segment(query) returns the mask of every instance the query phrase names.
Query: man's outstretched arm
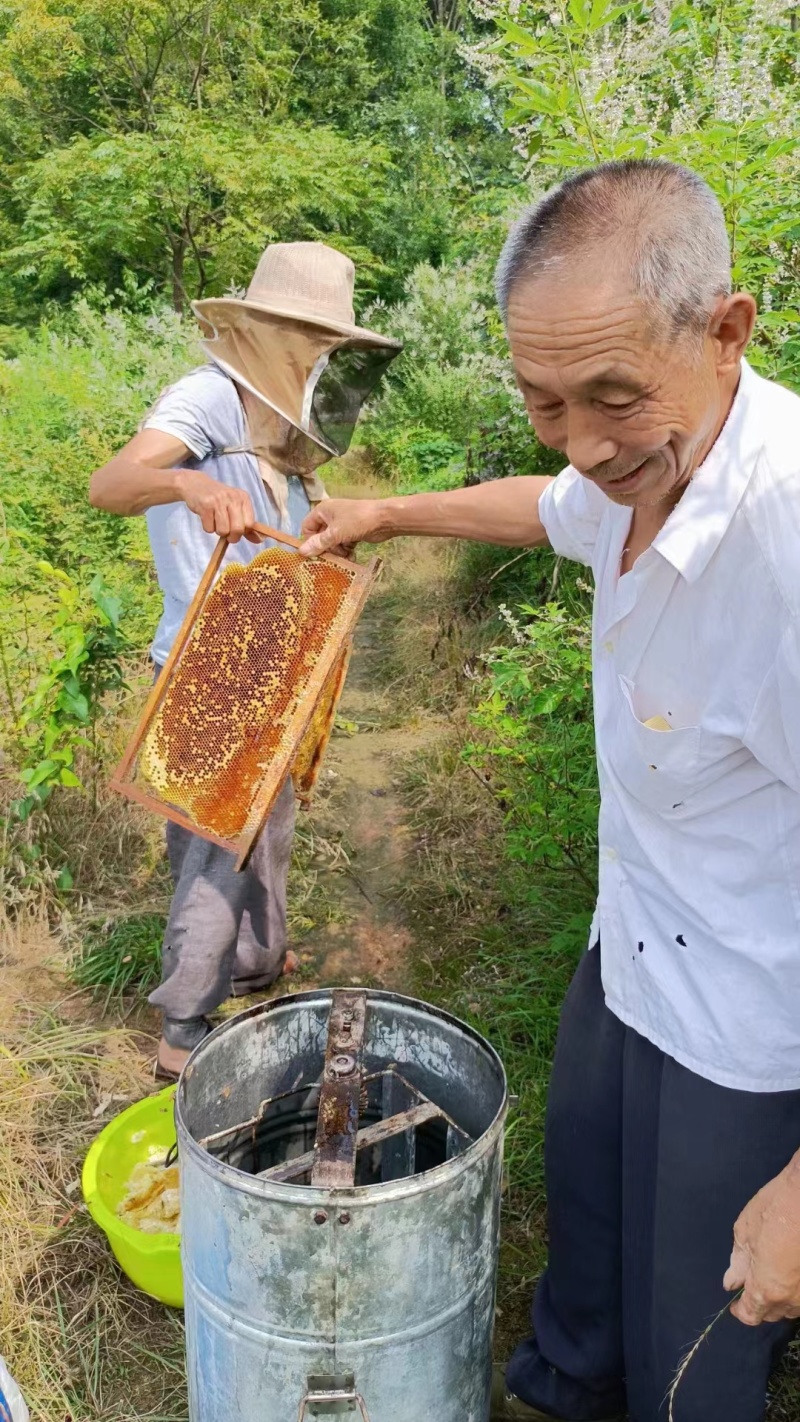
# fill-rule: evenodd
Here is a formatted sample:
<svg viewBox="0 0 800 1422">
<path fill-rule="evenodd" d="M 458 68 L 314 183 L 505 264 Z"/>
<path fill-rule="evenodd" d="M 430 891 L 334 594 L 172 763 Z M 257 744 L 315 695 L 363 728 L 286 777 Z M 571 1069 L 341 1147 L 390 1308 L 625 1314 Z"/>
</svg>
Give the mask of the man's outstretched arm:
<svg viewBox="0 0 800 1422">
<path fill-rule="evenodd" d="M 441 493 L 428 493 L 379 499 L 326 499 L 313 509 L 304 522 L 302 552 L 311 557 L 327 551 L 351 548 L 360 542 L 380 542 L 401 535 L 454 537 L 514 547 L 545 545 L 549 539 L 539 516 L 539 498 L 551 480 L 544 476 L 520 476 Z"/>
</svg>

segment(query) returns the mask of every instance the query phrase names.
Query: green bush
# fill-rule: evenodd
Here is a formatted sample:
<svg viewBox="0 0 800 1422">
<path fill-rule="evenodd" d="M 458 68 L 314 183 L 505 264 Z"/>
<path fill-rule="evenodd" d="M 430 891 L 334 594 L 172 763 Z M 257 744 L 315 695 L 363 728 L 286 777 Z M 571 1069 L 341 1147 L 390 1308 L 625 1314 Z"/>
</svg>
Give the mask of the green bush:
<svg viewBox="0 0 800 1422">
<path fill-rule="evenodd" d="M 445 435 L 423 427 L 372 429 L 371 447 L 378 469 L 397 481 L 399 492 L 429 491 L 456 487 L 464 481 L 464 450 L 461 444 Z"/>
<path fill-rule="evenodd" d="M 485 261 L 477 260 L 436 270 L 429 265 L 418 266 L 406 284 L 404 302 L 388 307 L 377 303 L 367 315 L 371 324 L 404 340 L 404 352 L 391 369 L 383 391 L 370 410 L 360 437 L 374 449 L 381 471 L 408 491 L 449 488 L 461 483 L 543 468 L 543 452 L 529 426 L 509 363 L 504 338 L 491 291 L 491 269 Z"/>
<path fill-rule="evenodd" d="M 512 643 L 492 652 L 485 693 L 473 718 L 483 735 L 465 750 L 469 761 L 487 776 L 505 812 L 509 858 L 527 866 L 568 867 L 583 884 L 587 895 L 595 890 L 596 870 L 598 793 L 594 748 L 591 683 L 591 624 L 586 599 L 590 589 L 577 577 L 572 594 L 566 589 L 567 600 L 547 602 L 544 606 L 521 605 L 519 617 L 501 605 L 501 612 Z"/>
<path fill-rule="evenodd" d="M 53 324 L 43 323 L 34 333 L 19 333 L 13 357 L 0 361 L 0 463 L 3 469 L 2 500 L 6 525 L 17 533 L 29 551 L 70 572 L 89 567 L 102 568 L 114 586 L 129 579 L 131 559 L 138 567 L 139 579 L 148 554 L 144 521 L 114 519 L 89 507 L 87 493 L 90 472 L 109 458 L 134 432 L 159 391 L 198 361 L 193 327 L 165 308 L 142 313 L 94 309 L 83 300 Z"/>
</svg>

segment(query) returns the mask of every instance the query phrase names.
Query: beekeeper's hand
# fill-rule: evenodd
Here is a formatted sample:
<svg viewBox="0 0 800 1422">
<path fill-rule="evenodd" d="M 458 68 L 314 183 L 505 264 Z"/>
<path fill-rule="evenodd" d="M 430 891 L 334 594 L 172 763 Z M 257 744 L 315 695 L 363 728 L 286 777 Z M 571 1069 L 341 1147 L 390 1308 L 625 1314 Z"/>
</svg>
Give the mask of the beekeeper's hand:
<svg viewBox="0 0 800 1422">
<path fill-rule="evenodd" d="M 226 536 L 232 543 L 244 536 L 256 544 L 263 538 L 252 529 L 255 520 L 250 496 L 243 490 L 220 483 L 204 472 L 186 467 L 185 462 L 193 453 L 178 437 L 156 429 L 147 428 L 140 431 L 105 465 L 94 472 L 90 481 L 89 498 L 94 507 L 122 516 L 140 515 L 154 507 L 182 501 L 199 517 L 206 532 Z"/>
<path fill-rule="evenodd" d="M 256 521 L 250 497 L 246 491 L 219 482 L 200 470 L 182 469 L 177 472 L 177 492 L 189 509 L 200 518 L 204 530 L 210 534 L 225 535 L 231 543 L 238 542 L 243 536 L 253 543 L 261 542 L 261 536 L 253 531 L 253 526 Z"/>
<path fill-rule="evenodd" d="M 800 1316 L 800 1151 L 786 1168 L 755 1195 L 739 1216 L 734 1229 L 734 1244 L 730 1266 L 724 1278 L 724 1286 L 728 1291 L 744 1290 L 730 1310 L 742 1323 L 754 1326 Z"/>
<path fill-rule="evenodd" d="M 381 542 L 393 535 L 384 516 L 384 506 L 390 501 L 363 499 L 325 499 L 314 506 L 303 522 L 301 533 L 303 540 L 300 551 L 304 556 L 316 556 L 325 553 L 348 557 L 358 542 Z"/>
</svg>

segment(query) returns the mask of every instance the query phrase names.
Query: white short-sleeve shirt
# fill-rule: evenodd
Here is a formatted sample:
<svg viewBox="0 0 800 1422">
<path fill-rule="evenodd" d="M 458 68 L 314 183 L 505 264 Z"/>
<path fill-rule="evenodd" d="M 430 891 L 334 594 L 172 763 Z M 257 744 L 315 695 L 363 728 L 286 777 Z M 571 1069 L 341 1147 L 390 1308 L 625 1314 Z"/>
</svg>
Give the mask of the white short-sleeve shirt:
<svg viewBox="0 0 800 1422">
<path fill-rule="evenodd" d="M 618 572 L 632 517 L 570 467 L 548 486 L 539 503 L 542 520 L 555 551 L 592 567 L 596 584 L 593 620 L 593 675 L 598 764 L 601 791 L 599 895 L 591 942 L 602 940 L 602 975 L 607 1004 L 618 1017 L 686 1067 L 719 1085 L 753 1091 L 800 1089 L 800 398 L 755 374 L 745 363 L 735 401 L 722 433 L 652 545 L 623 577 Z M 660 732 L 644 723 L 662 716 L 672 729 Z"/>
<path fill-rule="evenodd" d="M 278 509 L 261 477 L 255 456 L 247 453 L 223 454 L 226 449 L 248 449 L 250 441 L 243 408 L 232 379 L 214 364 L 199 367 L 166 389 L 142 425 L 177 437 L 191 452 L 184 464 L 201 470 L 222 483 L 245 490 L 250 496 L 257 521 L 298 537 L 310 505 L 302 479 L 289 477 L 287 515 L 281 523 Z M 217 536 L 204 532 L 200 519 L 181 502 L 153 507 L 146 514 L 148 532 L 165 607 L 150 651 L 155 662 L 163 665 L 217 542 Z M 224 561 L 247 563 L 264 548 L 243 539 L 228 549 Z"/>
</svg>

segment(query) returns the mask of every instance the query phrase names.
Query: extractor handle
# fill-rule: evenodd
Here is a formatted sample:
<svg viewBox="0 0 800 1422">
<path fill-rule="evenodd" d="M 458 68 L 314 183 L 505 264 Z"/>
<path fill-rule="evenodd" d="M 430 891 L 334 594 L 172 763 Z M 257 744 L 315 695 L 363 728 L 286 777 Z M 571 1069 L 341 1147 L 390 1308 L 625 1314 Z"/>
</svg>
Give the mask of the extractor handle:
<svg viewBox="0 0 800 1422">
<path fill-rule="evenodd" d="M 337 1413 L 359 1411 L 362 1422 L 370 1422 L 365 1402 L 362 1396 L 356 1391 L 354 1374 L 344 1375 L 310 1376 L 307 1381 L 307 1390 L 300 1403 L 297 1422 L 304 1422 L 307 1416 L 315 1417 L 330 1411 L 332 1406 Z M 345 1409 L 341 1404 L 348 1404 Z"/>
</svg>

